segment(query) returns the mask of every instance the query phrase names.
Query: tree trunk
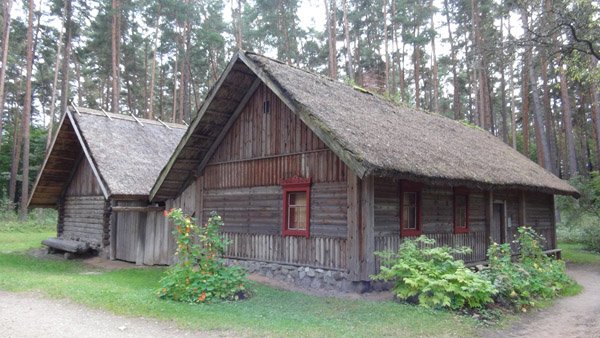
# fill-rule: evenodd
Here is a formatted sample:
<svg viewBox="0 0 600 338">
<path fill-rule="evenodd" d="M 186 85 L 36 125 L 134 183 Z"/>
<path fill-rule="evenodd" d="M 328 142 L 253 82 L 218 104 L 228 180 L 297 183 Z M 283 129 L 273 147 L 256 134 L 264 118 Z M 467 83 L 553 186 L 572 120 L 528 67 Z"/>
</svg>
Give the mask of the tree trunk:
<svg viewBox="0 0 600 338">
<path fill-rule="evenodd" d="M 450 15 L 450 11 L 448 3 L 448 0 L 444 0 L 444 8 L 446 16 L 446 20 L 448 33 L 450 46 L 450 54 L 452 69 L 453 100 L 453 104 L 452 108 L 453 112 L 453 116 L 455 120 L 460 120 L 461 116 L 460 95 L 458 85 L 458 74 L 457 70 L 456 49 L 453 38 L 452 33 Z"/>
<path fill-rule="evenodd" d="M 526 65 L 530 63 L 529 61 L 530 55 L 526 50 L 523 57 L 522 70 L 522 117 L 523 139 L 523 152 L 526 157 L 530 158 L 529 147 L 530 138 L 529 131 L 530 126 L 529 117 L 530 111 L 529 102 L 529 83 L 528 76 L 525 71 Z"/>
<path fill-rule="evenodd" d="M 64 37 L 65 39 L 64 46 L 61 69 L 61 102 L 60 109 L 61 107 L 60 115 L 66 112 L 68 106 L 69 94 L 69 63 L 71 47 L 72 29 L 73 24 L 72 17 L 72 0 L 64 0 L 64 12 L 65 16 L 64 21 L 65 33 Z"/>
<path fill-rule="evenodd" d="M 600 92 L 597 86 L 589 86 L 589 95 L 591 99 L 592 115 L 596 117 L 594 120 L 594 128 L 596 132 L 595 135 L 596 150 L 597 166 L 596 170 L 600 170 Z M 591 63 L 595 65 L 595 62 Z"/>
<path fill-rule="evenodd" d="M 119 60 L 120 56 L 120 25 L 121 7 L 120 0 L 112 0 L 112 39 L 111 37 L 112 53 L 112 92 L 111 111 L 116 114 L 120 112 L 119 106 L 120 82 L 120 64 Z"/>
<path fill-rule="evenodd" d="M 501 133 L 502 139 L 505 143 L 509 144 L 508 135 L 508 119 L 506 110 L 507 110 L 506 88 L 505 69 L 504 36 L 503 34 L 504 18 L 502 15 L 500 23 L 500 30 L 502 46 L 500 58 L 500 62 L 501 84 L 501 107 L 500 111 L 502 122 L 502 129 Z"/>
<path fill-rule="evenodd" d="M 2 139 L 3 131 L 5 95 L 4 93 L 5 81 L 6 69 L 10 36 L 10 28 L 11 14 L 12 0 L 3 0 L 3 13 L 2 48 L 2 66 L 0 69 L 0 148 L 2 144 Z"/>
<path fill-rule="evenodd" d="M 382 8 L 384 32 L 383 35 L 384 43 L 385 65 L 385 90 L 389 95 L 390 77 L 390 64 L 388 46 L 388 34 L 387 13 L 387 9 L 388 5 L 387 0 L 383 0 L 383 6 Z"/>
<path fill-rule="evenodd" d="M 565 138 L 568 167 L 568 177 L 572 177 L 578 174 L 574 137 L 573 133 L 572 116 L 568 86 L 566 76 L 566 70 L 563 65 L 560 69 L 560 83 L 561 103 L 563 116 L 563 120 L 565 128 Z"/>
<path fill-rule="evenodd" d="M 432 74 L 433 98 L 432 96 L 433 102 L 433 112 L 440 112 L 439 101 L 439 83 L 438 68 L 438 64 L 436 55 L 435 42 L 435 35 L 433 35 L 431 39 L 431 43 L 432 53 L 431 57 L 432 59 Z M 433 0 L 431 0 L 430 3 L 431 15 L 430 22 L 432 31 L 435 31 L 434 18 L 434 9 Z"/>
<path fill-rule="evenodd" d="M 154 98 L 155 83 L 156 69 L 156 63 L 158 40 L 158 36 L 160 29 L 159 25 L 160 23 L 160 18 L 161 8 L 160 4 L 159 4 L 155 26 L 155 30 L 154 35 L 152 56 L 151 75 L 148 103 L 146 114 L 146 118 L 151 120 L 154 116 L 153 108 Z"/>
<path fill-rule="evenodd" d="M 327 0 L 324 0 L 324 5 L 325 5 L 327 25 L 328 39 L 328 64 L 329 76 L 334 79 L 337 78 L 337 65 L 336 32 L 336 21 L 337 23 L 336 14 L 337 8 L 335 0 L 330 0 L 330 3 L 328 4 Z"/>
<path fill-rule="evenodd" d="M 350 80 L 354 80 L 354 77 L 352 61 L 352 55 L 350 41 L 349 27 L 348 14 L 348 7 L 347 0 L 343 0 L 343 14 L 344 34 L 346 53 L 346 67 L 347 75 Z"/>
<path fill-rule="evenodd" d="M 415 44 L 414 42 L 414 71 L 415 93 L 415 108 L 420 110 L 420 54 L 419 47 L 416 42 Z"/>
<path fill-rule="evenodd" d="M 27 59 L 26 74 L 26 86 L 23 111 L 22 127 L 23 149 L 22 186 L 19 213 L 19 218 L 23 221 L 27 219 L 28 202 L 29 192 L 29 171 L 30 139 L 29 141 L 32 102 L 32 83 L 33 53 L 33 22 L 34 0 L 28 0 L 28 23 L 26 43 L 27 52 L 26 61 Z"/>
<path fill-rule="evenodd" d="M 544 120 L 544 115 L 542 111 L 543 107 L 540 101 L 540 95 L 537 86 L 537 81 L 538 77 L 532 60 L 532 48 L 528 47 L 526 52 L 530 56 L 527 58 L 528 62 L 525 66 L 527 69 L 531 89 L 531 93 L 533 102 L 534 120 L 537 131 L 537 136 L 539 137 L 538 148 L 542 147 L 538 151 L 538 160 L 541 154 L 543 167 L 550 171 L 552 170 L 552 166 L 549 154 L 550 152 L 548 137 L 544 128 L 546 124 Z M 527 16 L 527 12 L 523 9 L 522 16 L 524 33 L 526 41 L 531 41 L 530 36 Z"/>
<path fill-rule="evenodd" d="M 233 9 L 231 10 L 233 11 L 232 20 L 234 20 L 235 30 L 236 47 L 239 50 L 243 49 L 243 32 L 242 9 L 242 5 L 241 0 L 237 0 L 237 9 Z M 233 8 L 233 4 L 232 3 L 232 8 Z"/>
<path fill-rule="evenodd" d="M 46 145 L 46 153 L 50 147 L 52 142 L 55 111 L 56 97 L 58 82 L 58 78 L 61 60 L 62 36 L 62 30 L 57 44 L 57 48 L 55 64 L 53 84 L 51 98 L 51 102 L 50 106 L 49 115 L 48 133 Z"/>
<path fill-rule="evenodd" d="M 20 120 L 19 113 L 15 113 L 13 124 L 13 146 L 11 159 L 11 163 L 9 183 L 8 193 L 11 204 L 16 202 L 16 192 L 18 171 L 21 157 L 21 145 L 22 139 L 21 134 L 19 131 L 20 124 Z"/>
</svg>

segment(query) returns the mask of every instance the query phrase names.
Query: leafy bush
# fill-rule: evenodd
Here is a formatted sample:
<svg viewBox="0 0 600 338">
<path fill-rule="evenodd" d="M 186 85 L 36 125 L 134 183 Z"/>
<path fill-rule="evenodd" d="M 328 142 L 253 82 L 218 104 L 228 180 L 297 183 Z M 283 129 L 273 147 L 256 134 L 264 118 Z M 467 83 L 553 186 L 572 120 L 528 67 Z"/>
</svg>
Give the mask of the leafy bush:
<svg viewBox="0 0 600 338">
<path fill-rule="evenodd" d="M 245 272 L 242 268 L 235 266 L 226 266 L 220 257 L 223 253 L 227 244 L 219 235 L 219 230 L 223 223 L 221 217 L 214 213 L 210 216 L 206 225 L 199 227 L 195 225 L 194 219 L 184 214 L 181 209 L 172 209 L 164 215 L 171 219 L 175 226 L 174 234 L 177 244 L 176 256 L 178 257 L 178 262 L 167 270 L 166 274 L 160 281 L 160 287 L 158 294 L 160 298 L 192 303 L 201 303 L 219 300 L 236 300 L 247 297 L 246 288 L 247 281 Z"/>
<path fill-rule="evenodd" d="M 591 173 L 589 178 L 581 176 L 576 177 L 570 180 L 570 183 L 578 189 L 582 196 L 577 200 L 571 197 L 563 196 L 557 197 L 557 206 L 561 213 L 561 220 L 557 226 L 557 235 L 561 241 L 583 243 L 587 249 L 600 252 L 600 220 L 600 174 L 596 171 Z"/>
<path fill-rule="evenodd" d="M 479 308 L 493 301 L 492 297 L 495 293 L 492 283 L 465 267 L 463 261 L 454 259 L 453 254 L 469 253 L 469 248 L 454 249 L 447 247 L 434 247 L 436 241 L 423 236 L 413 240 L 407 240 L 402 243 L 397 254 L 389 252 L 381 252 L 375 253 L 383 259 L 383 265 L 379 274 L 371 277 L 376 280 L 394 281 L 393 291 L 398 298 L 405 300 L 417 299 L 420 305 L 428 307 L 445 307 L 453 309 L 468 308 Z"/>
<path fill-rule="evenodd" d="M 564 262 L 556 260 L 544 254 L 542 247 L 543 238 L 532 229 L 527 227 L 520 227 L 518 230 L 519 234 L 516 240 L 520 255 L 513 262 L 512 251 L 509 244 L 492 244 L 488 250 L 489 268 L 481 273 L 486 279 L 493 283 L 494 287 L 498 292 L 496 297 L 498 302 L 506 306 L 513 306 L 517 309 L 524 311 L 530 306 L 534 306 L 537 299 L 549 299 L 557 296 L 562 291 L 575 284 L 566 273 Z"/>
</svg>

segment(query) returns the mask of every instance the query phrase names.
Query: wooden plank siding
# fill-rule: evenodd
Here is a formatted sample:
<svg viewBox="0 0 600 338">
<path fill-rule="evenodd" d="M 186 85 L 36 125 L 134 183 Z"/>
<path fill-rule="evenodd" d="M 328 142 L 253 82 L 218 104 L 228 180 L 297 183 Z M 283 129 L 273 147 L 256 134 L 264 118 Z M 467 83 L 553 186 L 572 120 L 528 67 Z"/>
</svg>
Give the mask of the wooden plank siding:
<svg viewBox="0 0 600 338">
<path fill-rule="evenodd" d="M 241 112 L 197 179 L 177 199 L 168 201 L 167 206 L 187 208 L 187 214 L 195 213 L 205 223 L 212 211 L 219 213 L 224 221 L 223 235 L 231 241 L 225 256 L 231 258 L 257 260 L 335 269 L 347 269 L 346 239 L 347 229 L 347 192 L 346 179 L 348 170 L 345 164 L 282 102 L 265 85 L 261 84 Z M 310 238 L 287 236 L 282 236 L 283 216 L 283 190 L 280 184 L 282 180 L 295 176 L 311 177 Z"/>
<path fill-rule="evenodd" d="M 121 260 L 133 262 L 139 265 L 166 265 L 171 263 L 174 251 L 171 250 L 173 246 L 168 243 L 172 240 L 171 229 L 166 221 L 162 211 L 148 210 L 150 211 L 127 211 L 115 212 L 114 218 L 116 227 L 115 246 L 115 258 Z M 142 207 L 147 205 L 147 201 L 122 201 L 114 201 L 115 206 L 126 207 Z"/>
</svg>

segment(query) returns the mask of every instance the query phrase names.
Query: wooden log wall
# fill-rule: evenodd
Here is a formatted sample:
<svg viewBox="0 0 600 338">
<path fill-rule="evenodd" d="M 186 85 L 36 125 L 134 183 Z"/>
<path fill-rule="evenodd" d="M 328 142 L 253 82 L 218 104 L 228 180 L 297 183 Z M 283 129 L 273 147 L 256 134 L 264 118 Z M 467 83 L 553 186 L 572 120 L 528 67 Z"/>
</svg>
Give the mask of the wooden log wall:
<svg viewBox="0 0 600 338">
<path fill-rule="evenodd" d="M 539 193 L 527 193 L 525 196 L 525 206 L 526 220 L 525 225 L 532 227 L 536 232 L 543 236 L 546 240 L 544 243 L 544 249 L 547 250 L 556 248 L 556 233 L 554 207 L 554 196 L 549 194 Z"/>
<path fill-rule="evenodd" d="M 458 257 L 468 262 L 472 262 L 485 260 L 488 240 L 486 239 L 485 220 L 485 197 L 483 192 L 470 192 L 469 197 L 469 233 L 463 234 L 453 234 L 453 192 L 452 188 L 433 187 L 425 186 L 422 192 L 422 234 L 435 239 L 437 244 L 455 247 L 466 246 L 473 248 L 472 253 L 463 257 Z M 404 240 L 400 236 L 400 212 L 398 183 L 394 182 L 390 179 L 379 178 L 375 179 L 375 251 L 381 251 L 388 250 L 397 251 L 399 244 Z M 379 268 L 379 259 L 375 265 Z"/>
<path fill-rule="evenodd" d="M 96 249 L 102 247 L 105 232 L 106 220 L 105 200 L 103 196 L 75 196 L 71 197 L 67 196 L 64 202 L 63 231 L 61 237 L 67 239 L 81 241 L 89 243 L 91 247 Z"/>
<path fill-rule="evenodd" d="M 109 220 L 110 214 L 108 202 L 105 199 L 91 167 L 86 159 L 82 159 L 79 163 L 69 183 L 64 192 L 65 197 L 59 202 L 58 231 L 58 235 L 62 238 L 81 241 L 89 243 L 92 248 L 97 249 L 101 248 L 109 244 Z"/>
</svg>

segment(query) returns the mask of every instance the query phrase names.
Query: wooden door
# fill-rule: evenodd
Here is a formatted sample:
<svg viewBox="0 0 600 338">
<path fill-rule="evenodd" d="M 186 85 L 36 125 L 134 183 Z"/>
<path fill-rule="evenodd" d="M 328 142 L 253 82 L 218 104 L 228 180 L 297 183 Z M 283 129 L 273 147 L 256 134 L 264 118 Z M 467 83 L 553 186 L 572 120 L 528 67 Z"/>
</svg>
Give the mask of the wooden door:
<svg viewBox="0 0 600 338">
<path fill-rule="evenodd" d="M 139 230 L 139 212 L 120 212 L 117 216 L 116 246 L 115 259 L 131 262 L 136 262 Z"/>
<path fill-rule="evenodd" d="M 493 214 L 491 227 L 490 234 L 492 242 L 499 243 L 506 243 L 506 229 L 505 212 L 505 208 L 504 203 L 493 203 Z"/>
</svg>

